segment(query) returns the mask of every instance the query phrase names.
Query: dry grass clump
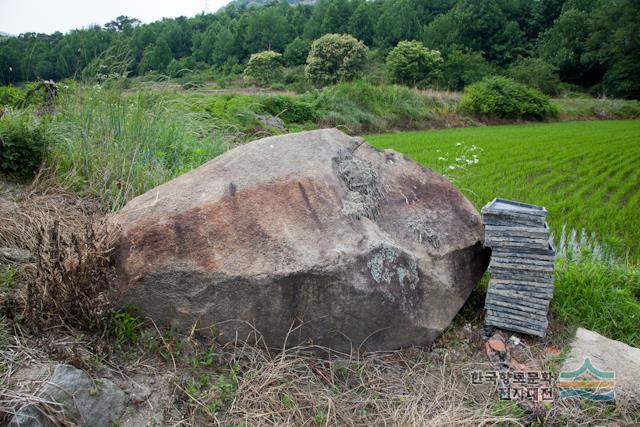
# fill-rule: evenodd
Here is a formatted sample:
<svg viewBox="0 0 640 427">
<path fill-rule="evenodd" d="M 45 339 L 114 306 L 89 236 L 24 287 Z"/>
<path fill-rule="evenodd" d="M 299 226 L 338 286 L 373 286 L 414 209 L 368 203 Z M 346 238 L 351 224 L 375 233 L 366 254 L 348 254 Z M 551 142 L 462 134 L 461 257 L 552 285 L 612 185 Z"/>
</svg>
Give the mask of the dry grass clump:
<svg viewBox="0 0 640 427">
<path fill-rule="evenodd" d="M 97 204 L 62 190 L 41 185 L 37 181 L 29 187 L 19 188 L 13 192 L 4 191 L 0 196 L 0 246 L 27 250 L 32 254 L 33 262 L 16 267 L 24 286 L 12 293 L 1 296 L 6 315 L 23 319 L 28 325 L 37 329 L 60 325 L 72 327 L 93 328 L 98 327 L 110 309 L 107 294 L 110 270 L 109 259 L 113 246 L 114 233 L 110 233 L 105 220 L 98 215 Z"/>
<path fill-rule="evenodd" d="M 251 362 L 238 381 L 236 393 L 225 415 L 236 422 L 245 422 L 249 425 L 351 425 L 441 426 L 478 425 L 500 421 L 517 421 L 506 417 L 491 417 L 482 412 L 483 404 L 474 408 L 468 404 L 472 398 L 467 385 L 460 382 L 460 366 L 442 364 L 435 369 L 420 351 L 417 358 L 409 358 L 406 352 L 377 353 L 364 356 L 352 355 L 339 355 L 335 360 L 327 361 L 317 357 L 317 353 L 299 348 L 272 356 L 265 352 L 250 351 L 246 356 Z"/>
<path fill-rule="evenodd" d="M 25 321 L 38 328 L 57 325 L 94 329 L 102 324 L 110 312 L 111 304 L 108 295 L 112 272 L 109 257 L 114 246 L 113 234 L 109 233 L 107 223 L 103 220 L 86 223 L 83 229 L 71 232 L 66 237 L 60 233 L 60 221 L 55 220 L 49 229 L 41 228 L 39 232 L 35 250 L 36 266 L 35 278 L 27 283 Z"/>
<path fill-rule="evenodd" d="M 549 425 L 566 425 L 578 427 L 605 426 L 637 426 L 640 419 L 640 402 L 629 400 L 629 396 L 622 396 L 616 395 L 616 404 L 609 402 L 596 402 L 585 399 L 577 398 L 566 399 L 564 400 L 556 399 L 548 414 Z"/>
<path fill-rule="evenodd" d="M 0 247 L 10 247 L 34 251 L 38 242 L 39 230 L 50 228 L 54 221 L 58 221 L 61 235 L 65 236 L 75 230 L 83 229 L 88 220 L 97 212 L 97 204 L 90 200 L 84 199 L 60 188 L 49 186 L 39 183 L 37 179 L 31 186 L 23 188 L 18 186 L 14 189 L 0 189 Z"/>
<path fill-rule="evenodd" d="M 495 390 L 479 390 L 471 385 L 469 371 L 472 367 L 468 360 L 452 362 L 450 353 L 412 349 L 390 352 L 344 354 L 313 346 L 288 348 L 275 353 L 257 345 L 237 344 L 223 348 L 222 357 L 230 368 L 228 375 L 200 394 L 189 392 L 188 385 L 182 388 L 191 411 L 188 425 L 315 426 L 353 426 L 376 425 L 403 426 L 473 426 L 503 424 L 521 425 L 517 417 L 492 414 Z"/>
</svg>

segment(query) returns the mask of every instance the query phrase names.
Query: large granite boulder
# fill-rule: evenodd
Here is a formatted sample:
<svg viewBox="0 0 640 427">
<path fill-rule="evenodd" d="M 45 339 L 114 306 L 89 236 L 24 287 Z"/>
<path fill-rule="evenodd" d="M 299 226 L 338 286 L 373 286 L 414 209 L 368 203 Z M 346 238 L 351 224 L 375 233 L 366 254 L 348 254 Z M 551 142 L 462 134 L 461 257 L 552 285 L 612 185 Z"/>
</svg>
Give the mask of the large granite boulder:
<svg viewBox="0 0 640 427">
<path fill-rule="evenodd" d="M 114 218 L 121 228 L 117 265 L 120 304 L 133 304 L 159 324 L 190 330 L 194 325 L 204 331 L 214 329 L 227 339 L 246 338 L 255 326 L 270 347 L 309 342 L 339 350 L 362 346 L 370 350 L 382 350 L 430 343 L 450 323 L 487 267 L 490 253 L 483 246 L 483 227 L 477 211 L 448 180 L 393 151 L 380 151 L 333 128 L 261 139 L 239 147 L 174 180 L 131 200 Z"/>
</svg>

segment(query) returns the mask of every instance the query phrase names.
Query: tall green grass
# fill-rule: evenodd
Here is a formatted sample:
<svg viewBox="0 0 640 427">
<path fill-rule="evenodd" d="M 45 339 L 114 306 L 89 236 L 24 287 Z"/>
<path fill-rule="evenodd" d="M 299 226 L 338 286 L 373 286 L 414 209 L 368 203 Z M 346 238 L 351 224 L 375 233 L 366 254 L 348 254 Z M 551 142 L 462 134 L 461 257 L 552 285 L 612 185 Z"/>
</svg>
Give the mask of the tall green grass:
<svg viewBox="0 0 640 427">
<path fill-rule="evenodd" d="M 230 136 L 217 129 L 205 115 L 192 112 L 174 98 L 155 93 L 141 92 L 126 95 L 119 90 L 81 89 L 73 93 L 63 95 L 57 103 L 51 126 L 60 141 L 51 147 L 46 163 L 56 174 L 62 182 L 80 192 L 97 196 L 109 207 L 114 209 L 123 205 L 127 200 L 198 166 L 222 153 Z"/>
<path fill-rule="evenodd" d="M 552 310 L 563 321 L 593 330 L 612 339 L 620 340 L 636 347 L 640 347 L 640 269 L 636 266 L 620 262 L 600 260 L 592 256 L 586 256 L 579 260 L 561 259 L 557 262 L 555 274 L 555 286 Z"/>
</svg>

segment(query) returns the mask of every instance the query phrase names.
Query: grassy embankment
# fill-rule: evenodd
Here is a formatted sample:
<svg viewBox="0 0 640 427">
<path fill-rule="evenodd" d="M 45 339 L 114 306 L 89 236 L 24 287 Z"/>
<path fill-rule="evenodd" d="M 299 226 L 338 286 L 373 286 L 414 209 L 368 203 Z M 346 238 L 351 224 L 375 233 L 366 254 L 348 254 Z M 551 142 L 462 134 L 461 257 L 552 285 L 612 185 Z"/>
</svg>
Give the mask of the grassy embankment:
<svg viewBox="0 0 640 427">
<path fill-rule="evenodd" d="M 152 90 L 85 87 L 71 83 L 69 88 L 62 90 L 51 114 L 39 115 L 31 120 L 39 121 L 50 140 L 46 149 L 45 166 L 56 169 L 62 182 L 85 193 L 97 195 L 110 207 L 119 207 L 127 200 L 216 156 L 232 145 L 283 131 L 264 123 L 262 118 L 268 115 L 278 117 L 287 131 L 292 132 L 320 127 L 334 126 L 353 134 L 399 130 L 476 126 L 493 121 L 462 114 L 457 108 L 459 93 L 420 91 L 400 86 L 376 86 L 361 82 L 350 82 L 299 95 L 268 93 L 244 93 L 238 88 L 235 93 L 213 93 L 207 89 L 183 90 L 169 84 Z M 578 98 L 563 98 L 552 101 L 557 105 L 558 117 L 550 120 L 578 118 L 640 118 L 640 102 Z M 31 116 L 37 105 L 24 109 L 8 109 L 1 121 L 11 121 L 15 115 Z"/>
<path fill-rule="evenodd" d="M 545 206 L 549 210 L 548 221 L 556 237 L 559 251 L 567 257 L 559 262 L 556 274 L 556 289 L 553 305 L 555 311 L 563 319 L 637 346 L 640 342 L 640 271 L 637 266 L 640 259 L 640 178 L 640 121 L 635 121 L 581 122 L 503 126 L 368 136 L 366 140 L 381 148 L 392 148 L 423 164 L 448 175 L 479 208 L 495 197 L 509 198 Z M 478 164 L 473 161 L 474 152 L 478 157 Z M 468 165 L 464 158 L 471 159 Z M 616 260 L 607 259 L 613 255 Z"/>
</svg>

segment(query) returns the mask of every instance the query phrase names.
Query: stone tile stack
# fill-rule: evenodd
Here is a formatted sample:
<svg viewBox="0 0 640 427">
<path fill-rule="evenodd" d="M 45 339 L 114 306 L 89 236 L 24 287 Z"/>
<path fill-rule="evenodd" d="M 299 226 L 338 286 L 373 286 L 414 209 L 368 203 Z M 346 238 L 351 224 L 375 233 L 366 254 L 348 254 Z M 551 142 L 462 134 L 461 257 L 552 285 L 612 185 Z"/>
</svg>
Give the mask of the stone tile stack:
<svg viewBox="0 0 640 427">
<path fill-rule="evenodd" d="M 513 331 L 544 337 L 548 326 L 547 313 L 553 293 L 553 272 L 555 253 L 549 241 L 549 231 L 546 221 L 547 210 L 543 207 L 497 198 L 482 208 L 483 221 L 485 225 L 485 245 L 492 249 L 490 269 L 491 277 L 485 303 L 485 324 Z"/>
</svg>

